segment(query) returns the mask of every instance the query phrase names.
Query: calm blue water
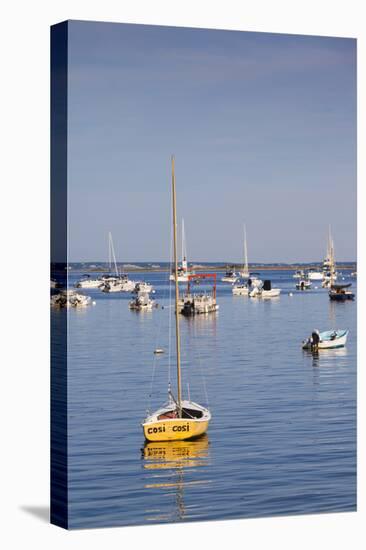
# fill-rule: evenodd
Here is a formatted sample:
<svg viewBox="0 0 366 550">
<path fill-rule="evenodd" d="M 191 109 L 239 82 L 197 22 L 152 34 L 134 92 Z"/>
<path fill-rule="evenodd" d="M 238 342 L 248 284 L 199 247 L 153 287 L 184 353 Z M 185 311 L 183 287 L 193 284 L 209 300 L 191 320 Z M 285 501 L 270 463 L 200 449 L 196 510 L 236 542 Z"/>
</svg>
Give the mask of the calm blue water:
<svg viewBox="0 0 366 550">
<path fill-rule="evenodd" d="M 144 524 L 160 522 L 223 519 L 356 510 L 356 303 L 331 303 L 324 289 L 296 292 L 292 272 L 261 273 L 282 289 L 281 298 L 266 301 L 231 295 L 231 285 L 218 283 L 219 313 L 190 319 L 181 318 L 184 392 L 203 405 L 208 401 L 213 416 L 207 436 L 193 442 L 145 444 L 140 424 L 149 406 L 152 411 L 166 400 L 169 372 L 169 317 L 174 323 L 174 314 L 169 306 L 169 290 L 166 273 L 140 273 L 130 278 L 143 278 L 156 285 L 155 299 L 165 308 L 143 313 L 129 311 L 129 294 L 106 295 L 98 290 L 83 290 L 97 302 L 84 310 L 56 311 L 51 314 L 55 330 L 65 315 L 69 315 L 68 415 L 69 427 L 69 526 L 73 528 Z M 320 352 L 317 357 L 301 350 L 301 341 L 315 329 L 350 328 L 346 349 Z M 163 347 L 167 352 L 160 357 L 153 354 L 155 347 Z M 170 368 L 173 384 L 175 380 L 175 363 L 172 355 Z M 70 284 L 81 274 L 70 272 Z"/>
</svg>

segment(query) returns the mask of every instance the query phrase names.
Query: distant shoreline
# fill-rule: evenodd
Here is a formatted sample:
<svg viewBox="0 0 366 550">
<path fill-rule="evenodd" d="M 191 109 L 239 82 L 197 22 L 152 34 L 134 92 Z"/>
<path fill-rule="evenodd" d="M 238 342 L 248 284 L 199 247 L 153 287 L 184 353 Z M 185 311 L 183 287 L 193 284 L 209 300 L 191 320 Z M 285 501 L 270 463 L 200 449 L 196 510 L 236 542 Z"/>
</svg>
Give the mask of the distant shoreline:
<svg viewBox="0 0 366 550">
<path fill-rule="evenodd" d="M 287 271 L 308 270 L 312 269 L 317 270 L 322 270 L 322 267 L 318 264 L 294 264 L 286 265 L 267 264 L 263 265 L 250 265 L 249 268 L 250 272 L 273 271 Z M 218 265 L 213 263 L 208 265 L 193 264 L 188 267 L 191 269 L 198 272 L 208 272 L 213 271 L 224 272 L 229 269 L 239 271 L 243 269 L 243 264 L 236 264 Z M 138 266 L 118 263 L 117 265 L 120 272 L 166 272 L 170 271 L 169 266 Z M 70 265 L 71 270 L 80 271 L 87 273 L 102 273 L 109 272 L 109 268 L 106 266 L 77 266 L 73 267 L 73 261 L 68 265 Z M 356 271 L 357 267 L 357 263 L 350 263 L 344 264 L 340 263 L 336 263 L 337 270 L 343 270 Z"/>
</svg>

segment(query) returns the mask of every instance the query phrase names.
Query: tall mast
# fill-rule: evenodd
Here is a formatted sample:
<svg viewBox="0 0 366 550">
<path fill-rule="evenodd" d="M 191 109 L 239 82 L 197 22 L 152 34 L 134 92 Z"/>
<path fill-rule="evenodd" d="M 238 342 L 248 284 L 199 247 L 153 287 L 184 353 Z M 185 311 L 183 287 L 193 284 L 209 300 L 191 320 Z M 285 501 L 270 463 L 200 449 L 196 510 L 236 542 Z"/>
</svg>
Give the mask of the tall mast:
<svg viewBox="0 0 366 550">
<path fill-rule="evenodd" d="M 249 273 L 248 264 L 247 248 L 246 231 L 246 227 L 244 223 L 244 265 L 244 270 L 246 274 Z"/>
<path fill-rule="evenodd" d="M 176 344 L 177 366 L 177 395 L 178 413 L 179 417 L 182 417 L 181 395 L 181 372 L 180 349 L 179 315 L 178 308 L 179 295 L 178 274 L 177 242 L 177 228 L 176 205 L 175 171 L 174 170 L 175 167 L 174 156 L 172 156 L 172 195 L 173 217 L 173 228 L 174 250 L 174 264 L 175 286 L 175 307 L 176 329 Z"/>
<path fill-rule="evenodd" d="M 109 251 L 108 249 L 109 255 L 109 273 L 111 273 L 111 234 L 109 231 L 108 236 L 108 243 Z"/>
<path fill-rule="evenodd" d="M 111 232 L 109 232 L 109 236 L 110 250 L 111 251 L 114 263 L 116 274 L 117 278 L 119 275 L 119 274 L 117 266 L 115 254 L 113 242 L 112 236 Z"/>
</svg>

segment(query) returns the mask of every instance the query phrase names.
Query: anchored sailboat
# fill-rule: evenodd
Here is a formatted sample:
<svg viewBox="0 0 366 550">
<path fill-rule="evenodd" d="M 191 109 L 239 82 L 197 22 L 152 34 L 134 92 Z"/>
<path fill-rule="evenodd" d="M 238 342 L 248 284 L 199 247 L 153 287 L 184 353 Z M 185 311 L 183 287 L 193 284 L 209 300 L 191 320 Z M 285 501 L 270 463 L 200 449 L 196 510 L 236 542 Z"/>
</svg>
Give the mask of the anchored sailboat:
<svg viewBox="0 0 366 550">
<path fill-rule="evenodd" d="M 323 278 L 322 287 L 331 287 L 337 278 L 335 259 L 334 246 L 334 242 L 331 233 L 331 227 L 329 226 L 328 240 L 327 245 L 327 254 L 324 260 L 323 265 Z"/>
<path fill-rule="evenodd" d="M 112 235 L 110 231 L 108 235 L 109 253 L 109 267 L 110 273 L 112 270 L 112 257 L 114 262 L 115 275 L 110 274 L 103 277 L 104 284 L 101 286 L 101 290 L 108 293 L 115 292 L 130 292 L 134 290 L 136 283 L 133 281 L 129 280 L 127 274 L 120 274 L 118 269 L 113 242 Z"/>
<path fill-rule="evenodd" d="M 247 247 L 246 228 L 245 223 L 244 226 L 244 262 L 243 269 L 240 273 L 241 278 L 249 278 L 249 271 L 248 262 Z"/>
<path fill-rule="evenodd" d="M 182 392 L 180 346 L 180 333 L 178 307 L 179 297 L 177 247 L 176 197 L 174 162 L 174 157 L 172 157 L 172 195 L 173 217 L 174 253 L 175 295 L 176 348 L 177 364 L 177 396 L 175 398 L 169 387 L 169 401 L 155 412 L 151 414 L 143 421 L 142 425 L 145 438 L 149 441 L 164 441 L 190 439 L 203 434 L 207 431 L 211 415 L 210 411 L 206 408 L 190 400 L 182 399 Z"/>
<path fill-rule="evenodd" d="M 182 259 L 181 264 L 178 268 L 177 278 L 178 276 L 178 282 L 187 282 L 189 275 L 192 275 L 196 272 L 189 270 L 188 265 L 187 258 L 186 241 L 185 236 L 184 219 L 182 219 Z M 170 276 L 170 280 L 173 281 L 175 280 L 175 273 L 173 268 L 173 272 Z"/>
</svg>

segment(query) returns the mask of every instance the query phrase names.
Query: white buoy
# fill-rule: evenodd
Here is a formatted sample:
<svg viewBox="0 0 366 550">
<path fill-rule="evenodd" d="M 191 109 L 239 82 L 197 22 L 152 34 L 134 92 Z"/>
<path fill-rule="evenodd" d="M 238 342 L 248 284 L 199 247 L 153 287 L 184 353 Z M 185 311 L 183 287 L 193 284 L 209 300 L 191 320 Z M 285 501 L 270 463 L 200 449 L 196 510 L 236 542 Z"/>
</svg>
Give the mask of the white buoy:
<svg viewBox="0 0 366 550">
<path fill-rule="evenodd" d="M 293 296 L 293 293 L 291 292 L 290 291 L 288 295 L 290 296 Z"/>
<path fill-rule="evenodd" d="M 96 301 L 94 301 L 93 300 L 92 305 L 96 305 Z"/>
</svg>

